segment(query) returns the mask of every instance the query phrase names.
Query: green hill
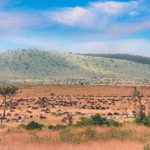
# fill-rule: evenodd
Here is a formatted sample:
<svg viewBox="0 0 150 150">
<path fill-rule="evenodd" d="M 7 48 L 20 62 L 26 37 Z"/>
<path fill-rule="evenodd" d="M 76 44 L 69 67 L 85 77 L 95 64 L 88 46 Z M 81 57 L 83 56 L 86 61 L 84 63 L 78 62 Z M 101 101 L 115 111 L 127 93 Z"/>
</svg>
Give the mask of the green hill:
<svg viewBox="0 0 150 150">
<path fill-rule="evenodd" d="M 129 84 L 135 83 L 139 84 L 150 83 L 150 65 L 146 64 L 137 63 L 132 61 L 115 59 L 112 58 L 98 57 L 79 55 L 60 52 L 49 51 L 31 50 L 27 50 L 23 49 L 23 50 L 10 51 L 0 52 L 0 84 L 15 84 L 13 83 L 28 84 L 34 83 L 39 84 L 114 84 L 118 83 Z"/>
<path fill-rule="evenodd" d="M 85 56 L 100 57 L 111 58 L 123 60 L 127 60 L 139 63 L 146 64 L 150 65 L 150 57 L 145 57 L 136 55 L 124 54 L 83 54 L 81 55 Z"/>
</svg>

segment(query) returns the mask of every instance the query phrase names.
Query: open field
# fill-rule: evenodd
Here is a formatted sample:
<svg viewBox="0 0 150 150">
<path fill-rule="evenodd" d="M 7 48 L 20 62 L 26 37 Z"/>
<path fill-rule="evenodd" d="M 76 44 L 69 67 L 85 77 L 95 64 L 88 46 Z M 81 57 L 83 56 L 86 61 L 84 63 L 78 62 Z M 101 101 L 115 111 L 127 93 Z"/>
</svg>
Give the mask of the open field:
<svg viewBox="0 0 150 150">
<path fill-rule="evenodd" d="M 7 119 L 6 121 L 8 124 L 11 123 L 13 124 L 23 122 L 27 122 L 34 119 L 34 120 L 41 121 L 47 124 L 57 124 L 61 123 L 62 118 L 66 116 L 67 113 L 71 113 L 73 115 L 74 121 L 78 120 L 81 117 L 87 117 L 97 113 L 109 118 L 113 118 L 120 121 L 128 121 L 133 120 L 134 116 L 134 105 L 132 97 L 132 92 L 133 94 L 134 87 L 130 86 L 29 86 L 27 87 L 21 87 L 17 94 L 12 101 L 10 100 L 7 101 Z M 148 113 L 150 108 L 150 87 L 138 87 L 139 90 L 143 91 L 144 96 L 143 99 L 143 103 L 145 103 L 145 112 Z M 0 113 L 2 113 L 3 109 L 3 105 L 1 105 Z"/>
<path fill-rule="evenodd" d="M 144 145 L 150 142 L 150 128 L 133 124 L 134 116 L 134 105 L 132 95 L 134 88 L 133 86 L 98 86 L 93 86 L 20 86 L 19 90 L 12 100 L 7 100 L 6 121 L 5 119 L 0 128 L 0 134 L 2 135 L 0 139 L 0 149 L 7 150 L 20 150 L 25 149 L 46 150 L 50 149 L 57 150 L 65 150 L 63 149 L 72 150 L 99 150 L 100 147 L 103 150 L 143 150 Z M 47 129 L 48 125 L 65 124 L 61 120 L 69 114 L 73 115 L 72 116 L 74 125 L 81 117 L 89 117 L 94 114 L 98 113 L 105 117 L 109 119 L 115 119 L 116 121 L 123 122 L 123 127 L 82 127 L 70 129 L 66 132 L 62 130 L 54 130 Z M 44 129 L 40 131 L 39 130 L 33 131 L 27 131 L 21 128 L 18 128 L 18 125 L 22 124 L 26 124 L 33 120 L 42 123 L 45 125 Z M 140 86 L 136 88 L 143 93 L 144 97 L 142 98 L 142 102 L 146 104 L 145 107 L 145 112 L 149 113 L 150 109 L 149 105 L 150 101 L 150 87 L 146 86 Z M 3 105 L 4 104 L 0 105 L 0 111 L 2 115 L 3 109 Z M 1 101 L 2 104 L 2 98 Z"/>
<path fill-rule="evenodd" d="M 46 96 L 50 96 L 51 93 L 53 93 L 57 95 L 82 95 L 107 96 L 131 96 L 132 92 L 133 92 L 134 86 L 118 85 L 88 85 L 82 86 L 84 85 L 70 86 L 64 85 L 44 86 L 38 86 L 28 85 L 26 86 L 20 86 L 20 93 L 17 94 L 16 97 L 20 97 L 24 96 L 26 98 L 28 97 L 33 98 Z M 150 86 L 140 86 L 137 88 L 143 90 L 145 96 L 150 96 Z"/>
</svg>

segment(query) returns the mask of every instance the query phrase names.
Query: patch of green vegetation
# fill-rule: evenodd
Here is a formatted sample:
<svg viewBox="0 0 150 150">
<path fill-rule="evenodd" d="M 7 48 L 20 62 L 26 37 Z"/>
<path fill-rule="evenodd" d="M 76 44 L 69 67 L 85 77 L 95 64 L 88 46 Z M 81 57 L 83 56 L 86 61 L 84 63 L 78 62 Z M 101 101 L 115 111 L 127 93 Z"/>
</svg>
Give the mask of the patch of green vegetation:
<svg viewBox="0 0 150 150">
<path fill-rule="evenodd" d="M 143 123 L 145 126 L 149 126 L 150 128 L 150 115 L 146 116 L 143 120 Z"/>
<path fill-rule="evenodd" d="M 96 114 L 94 115 L 89 118 L 83 117 L 79 119 L 81 120 L 77 122 L 76 126 L 85 126 L 94 125 L 99 126 L 103 125 L 112 126 L 118 126 L 122 125 L 118 122 L 114 120 L 106 119 L 104 116 L 103 118 L 100 114 Z"/>
<path fill-rule="evenodd" d="M 31 122 L 27 124 L 26 129 L 29 130 L 37 129 L 41 129 L 45 126 L 44 125 L 34 121 L 31 121 Z"/>
<path fill-rule="evenodd" d="M 85 117 L 81 117 L 80 119 L 81 120 L 77 122 L 77 126 L 85 126 L 92 125 L 92 119 L 90 118 Z"/>
<path fill-rule="evenodd" d="M 149 126 L 150 128 L 150 115 L 147 115 L 147 116 L 143 114 L 142 116 L 136 118 L 135 121 L 137 124 L 142 124 L 146 126 Z"/>
</svg>

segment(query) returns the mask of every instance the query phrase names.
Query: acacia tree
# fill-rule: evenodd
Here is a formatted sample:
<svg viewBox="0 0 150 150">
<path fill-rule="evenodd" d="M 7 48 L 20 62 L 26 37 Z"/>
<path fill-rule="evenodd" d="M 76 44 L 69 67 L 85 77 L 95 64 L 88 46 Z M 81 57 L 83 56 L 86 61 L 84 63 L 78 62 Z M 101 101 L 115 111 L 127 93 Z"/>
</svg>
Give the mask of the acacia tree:
<svg viewBox="0 0 150 150">
<path fill-rule="evenodd" d="M 0 94 L 3 100 L 4 106 L 3 114 L 2 116 L 4 119 L 6 115 L 7 101 L 7 100 L 12 98 L 12 96 L 13 96 L 17 93 L 18 89 L 17 87 L 12 86 L 9 86 L 5 87 L 0 87 Z"/>
</svg>

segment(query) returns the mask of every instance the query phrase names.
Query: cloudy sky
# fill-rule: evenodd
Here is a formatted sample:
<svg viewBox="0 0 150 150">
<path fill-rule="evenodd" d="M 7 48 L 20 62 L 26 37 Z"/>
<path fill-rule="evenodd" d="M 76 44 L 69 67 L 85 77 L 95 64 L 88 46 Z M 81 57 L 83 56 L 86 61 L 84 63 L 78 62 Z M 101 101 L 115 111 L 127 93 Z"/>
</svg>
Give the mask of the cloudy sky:
<svg viewBox="0 0 150 150">
<path fill-rule="evenodd" d="M 0 50 L 12 49 L 21 48 L 40 48 L 44 50 L 52 50 L 69 51 L 77 53 L 81 52 L 82 53 L 128 53 L 141 55 L 146 56 L 150 56 L 150 2 L 147 0 L 132 0 L 128 1 L 118 0 L 0 0 Z"/>
</svg>

